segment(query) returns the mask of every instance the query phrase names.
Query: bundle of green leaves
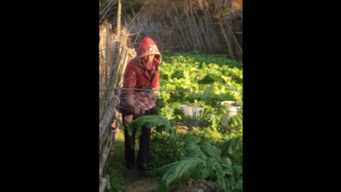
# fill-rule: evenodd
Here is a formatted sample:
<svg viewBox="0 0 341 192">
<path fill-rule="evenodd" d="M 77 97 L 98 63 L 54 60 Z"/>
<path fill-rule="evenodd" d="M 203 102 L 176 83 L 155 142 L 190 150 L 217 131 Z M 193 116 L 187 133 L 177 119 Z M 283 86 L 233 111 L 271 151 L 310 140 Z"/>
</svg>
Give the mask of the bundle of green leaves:
<svg viewBox="0 0 341 192">
<path fill-rule="evenodd" d="M 160 191 L 167 192 L 170 185 L 190 179 L 197 180 L 202 179 L 214 181 L 218 182 L 223 187 L 224 191 L 242 191 L 243 176 L 242 175 L 242 167 L 240 159 L 242 159 L 242 136 L 224 142 L 219 148 L 216 147 L 207 142 L 203 142 L 198 139 L 191 140 L 185 143 L 185 155 L 182 156 L 180 160 L 166 165 L 155 170 L 154 173 L 160 177 Z"/>
<path fill-rule="evenodd" d="M 201 132 L 205 134 L 205 138 L 208 134 L 210 129 L 205 129 L 198 132 L 198 135 L 190 134 L 190 137 L 178 136 L 173 127 L 173 122 L 157 115 L 146 115 L 132 121 L 128 126 L 128 133 L 131 135 L 134 129 L 137 129 L 138 135 L 141 135 L 141 126 L 145 125 L 150 128 L 156 128 L 152 135 L 152 141 L 150 147 L 148 166 L 154 169 L 153 173 L 160 177 L 160 190 L 165 192 L 168 191 L 170 185 L 178 182 L 187 180 L 191 178 L 195 180 L 202 179 L 210 180 L 218 182 L 226 191 L 235 191 L 242 190 L 242 140 L 242 136 L 232 138 L 222 143 L 217 143 L 211 144 L 211 139 L 206 140 L 199 136 Z M 220 134 L 216 129 L 211 131 L 212 134 Z"/>
</svg>

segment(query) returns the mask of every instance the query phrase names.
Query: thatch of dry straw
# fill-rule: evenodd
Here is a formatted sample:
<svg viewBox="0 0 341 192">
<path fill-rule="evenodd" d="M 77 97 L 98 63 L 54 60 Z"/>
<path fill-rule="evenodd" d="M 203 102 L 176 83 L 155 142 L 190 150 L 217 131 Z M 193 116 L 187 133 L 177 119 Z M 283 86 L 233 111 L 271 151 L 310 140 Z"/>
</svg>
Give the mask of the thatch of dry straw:
<svg viewBox="0 0 341 192">
<path fill-rule="evenodd" d="M 99 85 L 100 89 L 99 93 L 100 103 L 100 115 L 99 117 L 101 121 L 105 109 L 108 105 L 113 99 L 113 96 L 118 94 L 118 90 L 108 89 L 106 88 L 110 88 L 119 87 L 122 82 L 122 74 L 128 61 L 134 56 L 134 50 L 127 47 L 127 42 L 129 35 L 128 31 L 124 28 L 122 29 L 120 37 L 116 37 L 112 29 L 112 25 L 108 23 L 103 23 L 100 28 L 99 57 Z"/>
</svg>

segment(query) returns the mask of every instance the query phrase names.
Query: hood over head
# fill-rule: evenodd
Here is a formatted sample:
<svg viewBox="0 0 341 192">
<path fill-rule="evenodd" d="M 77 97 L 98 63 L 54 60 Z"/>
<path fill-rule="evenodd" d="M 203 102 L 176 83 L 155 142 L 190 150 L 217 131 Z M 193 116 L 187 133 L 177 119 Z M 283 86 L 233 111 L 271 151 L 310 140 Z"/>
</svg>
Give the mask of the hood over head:
<svg viewBox="0 0 341 192">
<path fill-rule="evenodd" d="M 160 64 L 162 60 L 162 56 L 157 46 L 154 41 L 150 38 L 148 37 L 144 37 L 146 38 L 143 38 L 137 49 L 137 55 L 135 58 L 135 60 L 137 60 L 147 55 L 155 54 L 154 61 L 157 63 L 155 64 Z"/>
</svg>

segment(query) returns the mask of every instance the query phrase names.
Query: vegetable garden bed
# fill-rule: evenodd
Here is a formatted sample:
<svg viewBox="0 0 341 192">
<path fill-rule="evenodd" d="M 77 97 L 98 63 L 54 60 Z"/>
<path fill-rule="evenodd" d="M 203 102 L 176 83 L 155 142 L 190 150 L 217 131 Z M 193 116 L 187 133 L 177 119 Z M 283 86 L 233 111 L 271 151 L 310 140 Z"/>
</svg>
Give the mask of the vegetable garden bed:
<svg viewBox="0 0 341 192">
<path fill-rule="evenodd" d="M 160 181 L 160 191 L 167 191 L 171 185 L 181 182 L 189 183 L 193 181 L 205 180 L 217 182 L 226 191 L 242 191 L 242 169 L 243 117 L 242 112 L 243 102 L 243 67 L 241 61 L 230 60 L 224 57 L 202 54 L 197 51 L 186 53 L 172 53 L 165 51 L 160 68 L 160 97 L 157 101 L 158 115 L 154 116 L 144 117 L 132 122 L 130 127 L 131 131 L 136 127 L 145 123 L 154 128 L 151 139 L 148 165 Z M 231 101 L 242 109 L 229 118 L 227 124 L 221 125 L 221 118 L 227 114 L 228 107 L 224 105 L 224 101 Z M 204 109 L 199 111 L 193 116 L 185 116 L 182 110 L 183 105 L 199 106 Z M 186 131 L 178 129 L 188 127 Z"/>
</svg>

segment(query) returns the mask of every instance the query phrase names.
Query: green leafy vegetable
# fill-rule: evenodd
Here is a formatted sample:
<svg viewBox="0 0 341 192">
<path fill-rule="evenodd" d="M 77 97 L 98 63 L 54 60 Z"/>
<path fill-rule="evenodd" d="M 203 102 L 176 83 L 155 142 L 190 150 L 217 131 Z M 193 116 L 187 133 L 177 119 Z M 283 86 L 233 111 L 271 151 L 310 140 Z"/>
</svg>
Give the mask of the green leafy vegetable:
<svg viewBox="0 0 341 192">
<path fill-rule="evenodd" d="M 142 130 L 141 128 L 144 124 L 147 128 L 151 128 L 156 127 L 156 131 L 161 132 L 163 131 L 170 134 L 170 136 L 174 136 L 175 132 L 174 128 L 172 126 L 171 122 L 161 116 L 155 115 L 146 115 L 135 119 L 131 122 L 129 124 L 127 128 L 128 130 L 128 134 L 131 136 L 134 129 L 137 129 L 137 133 L 139 136 L 142 135 Z"/>
</svg>

